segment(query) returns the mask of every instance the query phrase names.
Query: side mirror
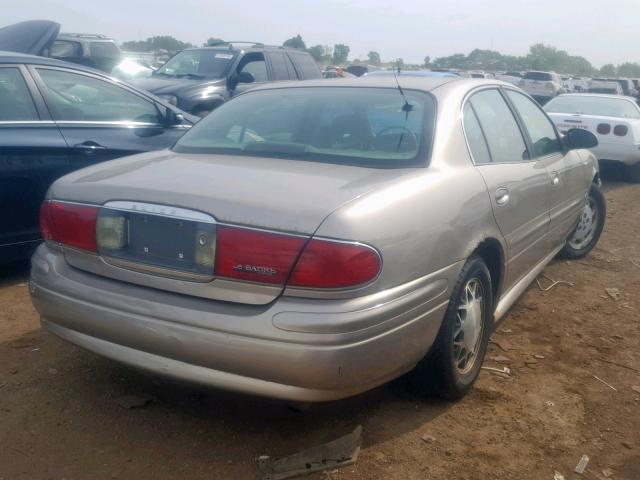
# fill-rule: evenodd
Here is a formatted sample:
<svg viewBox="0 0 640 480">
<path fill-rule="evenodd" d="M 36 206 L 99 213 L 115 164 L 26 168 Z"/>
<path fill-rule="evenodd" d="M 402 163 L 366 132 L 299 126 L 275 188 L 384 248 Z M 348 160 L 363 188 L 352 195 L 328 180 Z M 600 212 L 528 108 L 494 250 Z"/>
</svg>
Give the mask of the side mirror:
<svg viewBox="0 0 640 480">
<path fill-rule="evenodd" d="M 164 124 L 167 126 L 173 126 L 178 125 L 184 123 L 184 117 L 181 113 L 176 113 L 172 108 L 166 108 L 166 113 L 164 119 Z"/>
<path fill-rule="evenodd" d="M 598 140 L 596 136 L 592 133 L 586 130 L 582 129 L 578 129 L 574 128 L 567 131 L 567 132 L 564 138 L 565 142 L 569 149 L 588 149 L 596 147 L 598 144 Z"/>
<path fill-rule="evenodd" d="M 256 81 L 255 80 L 254 76 L 250 73 L 245 71 L 242 71 L 237 74 L 236 81 L 237 84 L 242 83 L 253 83 Z"/>
</svg>

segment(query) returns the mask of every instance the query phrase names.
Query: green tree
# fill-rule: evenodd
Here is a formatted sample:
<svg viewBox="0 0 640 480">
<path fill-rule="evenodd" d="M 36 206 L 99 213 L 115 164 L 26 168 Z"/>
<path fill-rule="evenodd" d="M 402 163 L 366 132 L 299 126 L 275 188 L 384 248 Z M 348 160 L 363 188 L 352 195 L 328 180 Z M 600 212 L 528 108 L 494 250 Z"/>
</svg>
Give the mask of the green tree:
<svg viewBox="0 0 640 480">
<path fill-rule="evenodd" d="M 189 43 L 180 41 L 171 36 L 154 36 L 142 41 L 132 41 L 124 42 L 122 45 L 123 50 L 126 50 L 142 52 L 149 52 L 161 50 L 165 50 L 172 53 L 180 51 L 193 46 Z"/>
<path fill-rule="evenodd" d="M 321 61 L 324 54 L 324 47 L 321 45 L 315 45 L 313 46 L 308 48 L 307 50 L 309 54 L 313 57 L 316 62 L 320 62 Z"/>
<path fill-rule="evenodd" d="M 297 49 L 306 50 L 306 45 L 302 38 L 300 34 L 297 35 L 297 36 L 287 39 L 283 44 L 284 47 L 294 48 Z"/>
<path fill-rule="evenodd" d="M 368 61 L 368 62 L 373 65 L 380 65 L 381 61 L 381 59 L 380 54 L 376 51 L 371 51 L 367 53 Z"/>
<path fill-rule="evenodd" d="M 350 50 L 349 46 L 342 44 L 335 44 L 333 51 L 333 63 L 337 65 L 343 64 L 347 61 Z"/>
<path fill-rule="evenodd" d="M 426 69 L 427 68 L 430 66 L 431 62 L 431 57 L 429 56 L 425 56 L 424 59 L 423 65 Z"/>
<path fill-rule="evenodd" d="M 217 44 L 224 43 L 224 40 L 223 40 L 219 38 L 211 37 L 205 42 L 203 46 L 212 46 Z"/>
<path fill-rule="evenodd" d="M 627 62 L 618 66 L 616 70 L 618 75 L 624 77 L 631 77 L 636 78 L 640 77 L 640 64 Z"/>
<path fill-rule="evenodd" d="M 617 73 L 616 68 L 613 64 L 604 64 L 599 71 L 600 75 L 607 76 L 616 76 Z"/>
</svg>

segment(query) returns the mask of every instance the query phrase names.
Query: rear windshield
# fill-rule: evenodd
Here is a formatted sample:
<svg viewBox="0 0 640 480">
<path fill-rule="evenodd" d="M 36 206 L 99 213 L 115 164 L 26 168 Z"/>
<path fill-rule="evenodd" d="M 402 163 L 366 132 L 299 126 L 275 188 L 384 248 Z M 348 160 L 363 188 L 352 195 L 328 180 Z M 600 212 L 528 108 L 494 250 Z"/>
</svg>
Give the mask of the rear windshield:
<svg viewBox="0 0 640 480">
<path fill-rule="evenodd" d="M 550 113 L 584 114 L 586 115 L 603 116 L 640 119 L 640 109 L 631 102 L 620 98 L 584 97 L 560 96 L 545 105 L 544 109 Z"/>
<path fill-rule="evenodd" d="M 540 72 L 527 72 L 524 77 L 524 79 L 530 80 L 547 81 L 551 81 L 552 79 L 552 75 L 548 73 Z"/>
<path fill-rule="evenodd" d="M 177 54 L 169 60 L 154 73 L 154 75 L 177 76 L 204 76 L 216 78 L 223 78 L 231 62 L 235 56 L 234 52 L 226 50 L 204 49 L 200 50 L 185 50 Z"/>
<path fill-rule="evenodd" d="M 396 88 L 304 87 L 255 91 L 240 96 L 215 110 L 183 136 L 174 147 L 176 152 L 264 156 L 300 160 L 378 167 L 415 166 L 425 164 L 433 133 L 435 102 L 427 93 L 405 90 L 404 98 Z"/>
</svg>

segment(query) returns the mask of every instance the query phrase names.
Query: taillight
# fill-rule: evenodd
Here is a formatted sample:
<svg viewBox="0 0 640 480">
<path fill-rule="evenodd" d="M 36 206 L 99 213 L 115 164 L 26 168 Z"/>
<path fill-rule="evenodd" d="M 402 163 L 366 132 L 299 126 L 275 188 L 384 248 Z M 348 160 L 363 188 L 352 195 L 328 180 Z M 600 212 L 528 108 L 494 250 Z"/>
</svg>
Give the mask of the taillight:
<svg viewBox="0 0 640 480">
<path fill-rule="evenodd" d="M 311 288 L 345 288 L 365 284 L 377 277 L 381 267 L 381 260 L 377 251 L 368 246 L 355 243 L 316 239 L 312 239 L 306 246 L 289 279 L 288 286 Z"/>
<path fill-rule="evenodd" d="M 628 132 L 628 127 L 624 125 L 618 125 L 614 127 L 614 135 L 619 136 L 626 136 Z"/>
<path fill-rule="evenodd" d="M 218 225 L 216 234 L 217 238 L 215 268 L 215 272 L 217 276 L 270 284 L 284 285 L 294 263 L 307 239 L 305 237 Z"/>
<path fill-rule="evenodd" d="M 606 135 L 610 133 L 611 131 L 611 125 L 603 123 L 602 123 L 597 126 L 597 133 L 604 135 Z"/>
<path fill-rule="evenodd" d="M 306 237 L 223 225 L 218 225 L 217 230 L 215 276 L 268 284 L 307 288 L 347 288 L 364 284 L 376 278 L 380 271 L 381 265 L 380 256 L 376 250 L 368 246 L 356 243 L 321 239 L 310 239 Z"/>
<path fill-rule="evenodd" d="M 41 205 L 40 216 L 41 231 L 45 240 L 52 241 L 76 248 L 96 252 L 96 223 L 99 209 L 97 207 L 53 201 L 46 201 Z"/>
</svg>

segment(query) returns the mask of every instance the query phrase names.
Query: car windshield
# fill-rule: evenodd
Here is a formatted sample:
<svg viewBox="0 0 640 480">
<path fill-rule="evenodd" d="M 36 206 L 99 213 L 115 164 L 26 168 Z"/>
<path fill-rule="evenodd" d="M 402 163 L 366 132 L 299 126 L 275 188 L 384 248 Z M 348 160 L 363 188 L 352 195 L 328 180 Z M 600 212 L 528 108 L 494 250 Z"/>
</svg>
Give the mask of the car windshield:
<svg viewBox="0 0 640 480">
<path fill-rule="evenodd" d="M 255 91 L 238 97 L 215 110 L 182 137 L 174 147 L 174 151 L 185 153 L 205 153 L 271 157 L 377 167 L 417 166 L 425 163 L 433 133 L 435 102 L 431 96 L 422 92 L 404 90 L 404 96 L 395 88 L 306 87 Z"/>
<path fill-rule="evenodd" d="M 550 81 L 553 79 L 552 78 L 551 74 L 542 72 L 527 72 L 524 77 L 524 79 L 529 80 L 546 81 Z"/>
<path fill-rule="evenodd" d="M 203 76 L 217 78 L 223 78 L 235 54 L 234 52 L 226 50 L 204 49 L 199 50 L 186 50 L 177 54 L 169 60 L 155 72 L 155 75 L 182 76 Z"/>
<path fill-rule="evenodd" d="M 568 113 L 627 118 L 640 118 L 640 109 L 630 101 L 619 98 L 610 98 L 596 97 L 560 96 L 548 103 L 544 108 L 548 113 Z"/>
</svg>

